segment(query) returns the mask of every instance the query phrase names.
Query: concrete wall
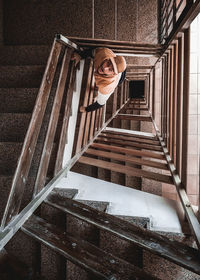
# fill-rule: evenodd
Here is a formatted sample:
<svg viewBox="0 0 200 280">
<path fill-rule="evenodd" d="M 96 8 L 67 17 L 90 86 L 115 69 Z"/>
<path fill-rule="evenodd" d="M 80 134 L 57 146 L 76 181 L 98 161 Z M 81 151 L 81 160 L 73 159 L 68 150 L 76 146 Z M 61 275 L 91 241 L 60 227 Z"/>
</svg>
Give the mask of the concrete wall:
<svg viewBox="0 0 200 280">
<path fill-rule="evenodd" d="M 56 33 L 66 34 L 70 36 L 74 36 L 91 37 L 92 33 L 91 27 L 92 23 L 91 11 L 92 7 L 92 1 L 87 1 L 81 0 L 77 1 L 71 0 L 64 0 L 50 1 L 46 0 L 38 1 L 31 1 L 21 0 L 17 1 L 13 0 L 4 0 L 4 10 L 5 16 L 4 20 L 5 34 L 5 42 L 8 44 L 47 44 L 52 41 L 52 39 Z"/>
<path fill-rule="evenodd" d="M 0 0 L 0 45 L 4 44 L 3 43 L 3 0 Z"/>
<path fill-rule="evenodd" d="M 137 0 L 78 0 L 39 0 L 41 1 L 33 0 L 2 0 L 4 3 L 4 12 L 5 16 L 4 21 L 5 39 L 5 43 L 17 45 L 22 44 L 49 44 L 56 33 L 61 33 L 67 36 L 76 36 L 81 37 L 110 39 L 136 41 L 151 43 L 157 43 L 157 0 L 145 0 L 141 1 Z"/>
</svg>

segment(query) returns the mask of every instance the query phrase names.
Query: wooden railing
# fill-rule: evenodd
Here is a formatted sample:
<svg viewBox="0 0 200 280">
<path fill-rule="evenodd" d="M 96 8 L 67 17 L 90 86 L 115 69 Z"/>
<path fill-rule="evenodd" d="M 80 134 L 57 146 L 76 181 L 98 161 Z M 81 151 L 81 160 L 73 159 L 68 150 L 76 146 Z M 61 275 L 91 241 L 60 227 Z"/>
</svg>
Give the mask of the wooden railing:
<svg viewBox="0 0 200 280">
<path fill-rule="evenodd" d="M 152 55 L 159 56 L 162 51 L 162 45 L 158 44 L 145 44 L 136 42 L 126 41 L 118 41 L 114 40 L 98 39 L 83 38 L 73 37 L 69 37 L 70 41 L 71 40 L 80 46 L 84 48 L 85 48 L 106 47 L 111 49 L 116 53 L 121 53 L 124 55 L 129 55 L 127 56 L 136 55 Z"/>
<path fill-rule="evenodd" d="M 61 105 L 65 89 L 65 86 L 68 74 L 69 67 L 71 67 L 72 74 L 73 72 L 74 65 L 70 63 L 72 53 L 74 49 L 78 49 L 76 45 L 63 37 L 59 36 L 54 40 L 45 71 L 41 84 L 36 102 L 30 123 L 25 139 L 14 177 L 11 190 L 1 225 L 4 228 L 12 218 L 18 214 L 20 207 L 24 191 L 32 161 L 43 122 L 44 122 L 45 111 L 48 106 L 49 97 L 52 96 L 53 88 L 56 88 L 56 92 L 53 98 L 53 103 L 48 126 L 47 132 L 45 137 L 40 159 L 34 192 L 34 196 L 42 189 L 45 183 L 47 171 L 49 164 L 50 156 L 52 151 L 54 139 L 59 117 Z M 59 70 L 59 64 L 58 66 L 59 59 L 62 59 L 62 64 L 58 82 L 55 81 L 55 77 Z M 61 54 L 62 48 L 64 52 L 63 57 Z M 58 149 L 61 149 L 60 144 Z"/>
<path fill-rule="evenodd" d="M 65 176 L 68 171 L 76 162 L 88 147 L 115 116 L 127 101 L 128 95 L 122 90 L 118 91 L 118 99 L 120 99 L 120 106 L 114 108 L 109 119 L 105 120 L 105 106 L 91 113 L 78 113 L 79 117 L 77 123 L 78 134 L 74 139 L 74 143 L 75 151 L 71 159 L 62 169 L 64 151 L 68 132 L 68 126 L 71 110 L 73 90 L 76 73 L 75 63 L 71 58 L 74 51 L 80 49 L 77 45 L 61 35 L 56 35 L 53 43 L 37 98 L 28 130 L 24 142 L 22 150 L 14 176 L 8 200 L 2 221 L 0 235 L 0 251 L 5 245 L 46 198 L 61 178 Z M 79 105 L 87 106 L 93 102 L 93 95 L 95 90 L 95 86 L 93 72 L 93 63 L 92 59 L 86 59 L 83 73 L 81 91 L 81 99 Z M 34 175 L 35 187 L 26 189 L 26 184 L 29 176 L 29 172 L 32 168 L 37 171 Z M 32 199 L 24 208 L 22 207 L 23 195 L 25 191 L 32 192 Z M 49 175 L 48 170 L 53 168 L 49 163 L 53 156 L 54 160 L 53 169 Z M 58 119 L 62 119 L 61 126 Z M 47 180 L 51 182 L 46 184 Z M 56 150 L 54 146 L 58 146 Z"/>
<path fill-rule="evenodd" d="M 115 89 L 114 93 L 109 99 L 108 103 L 109 108 L 106 109 L 106 104 L 99 109 L 95 111 L 82 113 L 80 119 L 80 124 L 78 129 L 77 142 L 76 140 L 75 154 L 81 151 L 85 145 L 97 135 L 104 125 L 106 120 L 107 121 L 115 116 L 116 111 L 124 105 L 128 99 L 128 88 L 126 89 L 128 81 L 126 79 L 123 84 Z M 93 74 L 93 61 L 90 59 L 86 59 L 81 89 L 83 91 L 81 96 L 85 97 L 80 101 L 80 105 L 87 106 L 95 102 L 95 97 L 97 94 L 97 90 L 95 87 L 95 82 Z M 112 103 L 112 108 L 109 107 Z"/>
<path fill-rule="evenodd" d="M 164 44 L 167 43 L 167 44 L 172 41 L 172 40 L 178 33 L 181 29 L 188 28 L 191 23 L 196 16 L 197 16 L 200 11 L 200 2 L 199 0 L 193 1 L 195 0 L 163 0 L 161 1 L 160 14 L 160 43 Z"/>
<path fill-rule="evenodd" d="M 189 27 L 185 29 L 181 29 L 171 38 L 170 43 L 166 45 L 164 53 L 157 62 L 154 69 L 152 69 L 150 75 L 153 81 L 151 84 L 150 107 L 154 121 L 155 128 L 167 160 L 170 171 L 179 197 L 186 215 L 191 231 L 194 235 L 198 246 L 200 249 L 200 225 L 195 214 L 192 206 L 187 195 L 187 180 L 188 152 L 188 131 L 189 109 L 189 84 L 190 62 L 190 29 Z M 196 11 L 192 9 L 191 17 L 187 18 L 190 23 Z"/>
</svg>

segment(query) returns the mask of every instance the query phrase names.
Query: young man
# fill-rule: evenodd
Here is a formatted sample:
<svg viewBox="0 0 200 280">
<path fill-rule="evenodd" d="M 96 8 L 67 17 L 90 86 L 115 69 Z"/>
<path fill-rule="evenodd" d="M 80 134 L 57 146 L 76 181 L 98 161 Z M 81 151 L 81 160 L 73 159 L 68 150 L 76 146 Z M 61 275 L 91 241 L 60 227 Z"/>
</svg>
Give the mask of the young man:
<svg viewBox="0 0 200 280">
<path fill-rule="evenodd" d="M 116 56 L 113 51 L 107 48 L 98 48 L 93 50 L 94 60 L 94 74 L 96 86 L 98 89 L 98 93 L 96 102 L 86 107 L 81 106 L 80 109 L 81 112 L 88 112 L 96 110 L 104 105 L 117 86 L 125 79 L 126 71 L 126 62 L 123 56 Z M 85 58 L 87 56 L 84 53 L 79 55 L 77 54 L 74 55 L 74 60 L 75 58 L 77 64 L 81 58 Z"/>
</svg>

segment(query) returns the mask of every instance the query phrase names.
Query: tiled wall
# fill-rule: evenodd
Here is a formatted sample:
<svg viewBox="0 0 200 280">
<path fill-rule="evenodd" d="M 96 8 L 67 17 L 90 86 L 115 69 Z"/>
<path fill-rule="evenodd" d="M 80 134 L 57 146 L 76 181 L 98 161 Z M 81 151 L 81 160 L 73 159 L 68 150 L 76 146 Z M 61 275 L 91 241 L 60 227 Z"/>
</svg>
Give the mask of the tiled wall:
<svg viewBox="0 0 200 280">
<path fill-rule="evenodd" d="M 190 86 L 189 109 L 189 120 L 188 143 L 188 167 L 187 172 L 188 176 L 187 185 L 187 192 L 190 200 L 193 205 L 198 205 L 199 199 L 199 172 L 200 138 L 200 31 L 199 27 L 200 23 L 200 14 L 193 22 L 191 25 L 191 33 L 190 56 Z"/>
</svg>

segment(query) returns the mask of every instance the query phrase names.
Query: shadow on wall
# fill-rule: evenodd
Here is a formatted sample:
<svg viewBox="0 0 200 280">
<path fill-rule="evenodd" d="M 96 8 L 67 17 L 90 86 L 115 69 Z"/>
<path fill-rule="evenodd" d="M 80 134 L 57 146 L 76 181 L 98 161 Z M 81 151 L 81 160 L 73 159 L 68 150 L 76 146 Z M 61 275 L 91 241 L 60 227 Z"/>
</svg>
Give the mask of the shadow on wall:
<svg viewBox="0 0 200 280">
<path fill-rule="evenodd" d="M 130 81 L 129 84 L 129 92 L 130 98 L 144 98 L 144 81 L 142 80 L 137 81 L 139 80 L 135 81 Z"/>
</svg>

